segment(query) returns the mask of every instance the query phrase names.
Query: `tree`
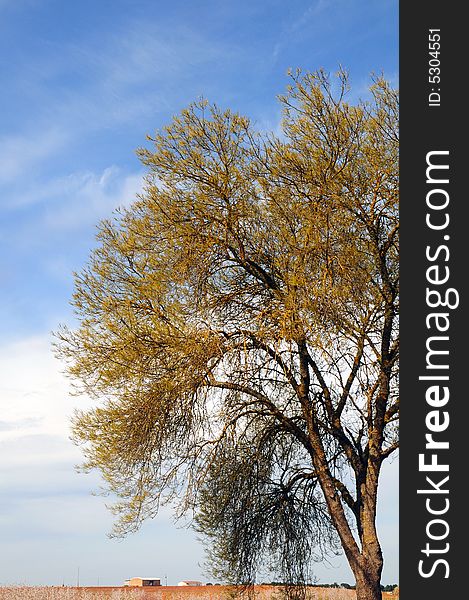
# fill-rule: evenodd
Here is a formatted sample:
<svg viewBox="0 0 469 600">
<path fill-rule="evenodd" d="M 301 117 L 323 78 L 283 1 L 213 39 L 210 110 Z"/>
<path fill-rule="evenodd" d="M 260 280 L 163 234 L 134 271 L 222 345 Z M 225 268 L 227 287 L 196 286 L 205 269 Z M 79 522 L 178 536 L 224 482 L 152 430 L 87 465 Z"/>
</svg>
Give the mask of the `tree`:
<svg viewBox="0 0 469 600">
<path fill-rule="evenodd" d="M 109 490 L 118 496 L 116 534 L 125 534 L 156 514 L 161 503 L 179 501 L 179 511 L 195 510 L 197 527 L 209 537 L 213 564 L 234 582 L 253 582 L 260 567 L 267 564 L 287 585 L 309 582 L 311 561 L 340 543 L 355 575 L 358 600 L 378 600 L 383 559 L 375 524 L 379 475 L 383 461 L 397 449 L 398 301 L 398 167 L 397 94 L 382 78 L 373 81 L 369 101 L 347 102 L 348 78 L 342 71 L 332 80 L 322 71 L 313 74 L 296 72 L 281 102 L 284 110 L 281 136 L 257 134 L 247 118 L 201 101 L 193 104 L 151 139 L 153 150 L 141 149 L 138 154 L 148 169 L 145 190 L 132 206 L 100 225 L 98 246 L 77 278 L 73 301 L 80 324 L 76 331 L 59 330 L 59 353 L 68 363 L 68 372 L 101 402 L 93 409 L 75 414 L 74 439 L 84 446 L 87 469 L 100 469 Z"/>
</svg>

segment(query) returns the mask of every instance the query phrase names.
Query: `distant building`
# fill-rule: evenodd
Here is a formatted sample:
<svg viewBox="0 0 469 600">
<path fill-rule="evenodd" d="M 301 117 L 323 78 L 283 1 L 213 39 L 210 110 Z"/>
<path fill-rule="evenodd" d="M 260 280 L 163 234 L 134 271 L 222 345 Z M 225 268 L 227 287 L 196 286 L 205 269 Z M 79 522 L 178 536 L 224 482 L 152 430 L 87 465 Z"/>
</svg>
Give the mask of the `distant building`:
<svg viewBox="0 0 469 600">
<path fill-rule="evenodd" d="M 124 582 L 124 586 L 135 587 L 157 586 L 161 586 L 161 578 L 145 577 L 135 577 L 130 579 L 129 579 Z"/>
<path fill-rule="evenodd" d="M 204 585 L 202 582 L 193 580 L 183 580 L 185 581 L 180 581 L 178 584 L 178 586 L 202 586 Z"/>
</svg>

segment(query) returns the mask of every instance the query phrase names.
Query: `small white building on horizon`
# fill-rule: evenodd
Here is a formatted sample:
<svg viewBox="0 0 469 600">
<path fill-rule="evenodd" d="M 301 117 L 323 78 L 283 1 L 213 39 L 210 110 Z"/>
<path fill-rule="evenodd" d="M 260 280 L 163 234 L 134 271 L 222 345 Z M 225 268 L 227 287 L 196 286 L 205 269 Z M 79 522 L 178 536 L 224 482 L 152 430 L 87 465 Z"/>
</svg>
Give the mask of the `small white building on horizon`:
<svg viewBox="0 0 469 600">
<path fill-rule="evenodd" d="M 202 582 L 194 580 L 183 580 L 178 583 L 178 586 L 203 586 L 204 584 Z"/>
<path fill-rule="evenodd" d="M 157 586 L 161 586 L 161 579 L 153 577 L 134 577 L 126 580 L 125 579 L 124 586 L 129 587 L 138 587 Z"/>
</svg>

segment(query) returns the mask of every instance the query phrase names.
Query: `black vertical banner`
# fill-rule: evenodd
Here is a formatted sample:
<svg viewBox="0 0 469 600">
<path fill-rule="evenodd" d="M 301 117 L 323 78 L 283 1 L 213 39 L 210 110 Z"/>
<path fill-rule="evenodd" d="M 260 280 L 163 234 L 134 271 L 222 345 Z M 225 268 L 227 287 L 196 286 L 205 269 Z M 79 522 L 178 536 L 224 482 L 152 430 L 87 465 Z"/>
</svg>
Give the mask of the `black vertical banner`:
<svg viewBox="0 0 469 600">
<path fill-rule="evenodd" d="M 469 144 L 467 140 L 467 68 L 464 63 L 466 58 L 467 28 L 463 13 L 464 3 L 427 1 L 423 3 L 400 2 L 400 112 L 401 140 L 400 161 L 401 281 L 401 379 L 400 530 L 400 600 L 439 600 L 465 595 L 469 576 L 467 547 L 469 502 L 467 492 L 469 485 L 469 436 L 467 410 L 469 399 L 466 382 L 469 372 L 467 344 L 468 327 L 467 292 L 469 231 L 467 226 L 469 198 L 463 182 L 469 170 Z"/>
</svg>

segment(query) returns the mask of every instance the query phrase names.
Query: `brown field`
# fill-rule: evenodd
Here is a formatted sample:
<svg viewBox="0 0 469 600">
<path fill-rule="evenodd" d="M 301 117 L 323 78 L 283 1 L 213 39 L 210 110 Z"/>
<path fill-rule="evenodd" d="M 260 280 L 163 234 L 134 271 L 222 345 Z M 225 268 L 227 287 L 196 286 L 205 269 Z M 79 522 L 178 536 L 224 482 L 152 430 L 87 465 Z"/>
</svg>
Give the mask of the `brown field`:
<svg viewBox="0 0 469 600">
<path fill-rule="evenodd" d="M 228 586 L 210 586 L 192 587 L 164 586 L 152 588 L 104 587 L 40 587 L 16 586 L 14 587 L 0 587 L 0 600 L 233 600 L 236 595 L 236 590 Z M 355 592 L 351 590 L 331 588 L 315 588 L 308 589 L 308 600 L 355 600 Z M 268 585 L 255 587 L 256 600 L 281 600 L 281 589 Z M 383 593 L 383 600 L 398 600 L 398 594 Z"/>
</svg>

